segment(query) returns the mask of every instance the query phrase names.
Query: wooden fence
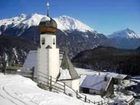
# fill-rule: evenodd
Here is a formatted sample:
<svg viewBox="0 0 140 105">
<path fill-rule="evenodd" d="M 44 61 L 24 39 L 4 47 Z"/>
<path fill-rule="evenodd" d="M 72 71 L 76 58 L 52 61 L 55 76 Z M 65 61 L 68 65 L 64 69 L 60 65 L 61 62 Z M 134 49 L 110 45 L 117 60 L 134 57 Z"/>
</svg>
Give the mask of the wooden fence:
<svg viewBox="0 0 140 105">
<path fill-rule="evenodd" d="M 78 99 L 87 103 L 91 103 L 95 105 L 108 105 L 108 103 L 103 101 L 96 102 L 91 100 L 87 98 L 87 96 L 83 94 L 78 92 L 79 91 L 76 91 L 64 83 L 59 81 L 54 81 L 57 79 L 50 77 L 52 76 L 48 76 L 40 72 L 38 73 L 38 77 L 43 78 L 40 80 L 38 80 L 38 84 L 41 88 L 49 90 L 49 91 L 62 92 L 67 95 L 69 96 L 76 97 Z"/>
<path fill-rule="evenodd" d="M 35 76 L 35 71 L 33 67 L 31 70 L 21 71 L 17 71 L 17 69 L 12 69 L 6 68 L 2 69 L 4 68 L 0 68 L 0 72 L 4 73 L 5 74 L 17 74 L 21 75 L 25 77 L 31 78 L 33 81 L 35 79 L 34 74 Z"/>
</svg>

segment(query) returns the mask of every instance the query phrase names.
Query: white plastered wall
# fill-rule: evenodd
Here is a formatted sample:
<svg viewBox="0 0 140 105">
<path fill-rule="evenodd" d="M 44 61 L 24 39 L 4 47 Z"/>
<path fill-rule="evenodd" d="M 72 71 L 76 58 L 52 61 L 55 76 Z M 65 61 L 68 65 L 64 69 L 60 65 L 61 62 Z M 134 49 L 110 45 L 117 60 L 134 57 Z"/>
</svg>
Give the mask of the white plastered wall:
<svg viewBox="0 0 140 105">
<path fill-rule="evenodd" d="M 44 74 L 45 76 L 46 74 L 46 77 L 52 76 L 53 78 L 57 78 L 57 77 L 59 73 L 59 49 L 44 49 L 40 48 L 42 49 L 38 49 L 38 74 L 40 74 L 40 72 Z M 41 79 L 40 77 L 39 79 Z"/>
<path fill-rule="evenodd" d="M 57 77 L 59 73 L 59 49 L 48 49 L 48 53 L 49 65 L 48 63 L 49 71 L 49 76 L 52 76 L 53 78 L 57 78 Z"/>
<path fill-rule="evenodd" d="M 40 72 L 44 74 L 45 77 L 45 74 L 47 78 L 51 76 L 54 78 L 58 78 L 57 77 L 59 73 L 59 50 L 60 49 L 56 48 L 56 35 L 48 34 L 41 34 L 40 37 L 40 43 L 41 47 L 38 50 L 38 74 L 40 74 Z M 45 80 L 40 77 L 37 78 L 40 80 Z M 50 47 L 47 46 L 49 45 Z M 42 43 L 43 42 L 45 43 Z"/>
<path fill-rule="evenodd" d="M 48 55 L 47 57 L 48 51 L 45 49 L 41 49 L 43 48 L 39 49 L 41 48 L 38 49 L 38 54 L 36 55 L 38 55 L 37 59 L 38 57 L 37 62 L 38 60 L 37 66 L 37 70 L 38 80 L 42 81 L 46 81 L 47 83 L 46 79 L 41 77 L 41 76 L 45 76 L 45 74 L 47 78 L 49 73 L 48 68 Z"/>
<path fill-rule="evenodd" d="M 41 48 L 46 48 L 49 44 L 52 48 L 56 48 L 56 35 L 54 35 L 48 34 L 50 35 L 46 34 L 43 34 L 42 36 L 41 34 L 40 41 Z M 45 39 L 45 43 L 46 44 L 42 45 L 42 41 L 43 37 Z"/>
<path fill-rule="evenodd" d="M 79 77 L 78 79 L 72 80 L 72 87 L 75 91 L 79 91 Z"/>
<path fill-rule="evenodd" d="M 76 91 L 79 91 L 79 78 L 77 79 L 71 80 L 67 80 L 61 81 L 65 83 L 67 84 L 65 85 L 67 85 Z"/>
</svg>

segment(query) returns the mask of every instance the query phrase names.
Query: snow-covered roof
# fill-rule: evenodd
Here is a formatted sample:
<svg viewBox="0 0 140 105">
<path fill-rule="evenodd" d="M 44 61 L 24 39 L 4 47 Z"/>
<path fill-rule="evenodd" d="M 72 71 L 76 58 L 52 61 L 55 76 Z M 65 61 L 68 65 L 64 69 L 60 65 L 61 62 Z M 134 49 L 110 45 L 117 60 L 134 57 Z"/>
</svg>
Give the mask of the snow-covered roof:
<svg viewBox="0 0 140 105">
<path fill-rule="evenodd" d="M 37 65 L 37 50 L 33 50 L 29 51 L 29 52 L 27 56 L 23 65 L 23 66 L 22 70 L 23 69 L 26 70 L 24 69 L 28 70 L 32 68 L 32 67 L 36 67 Z M 60 58 L 60 62 L 62 60 L 62 56 L 61 58 L 62 54 L 59 54 Z"/>
<path fill-rule="evenodd" d="M 105 100 L 99 95 L 94 95 L 96 94 L 92 95 L 94 94 L 89 94 L 81 93 L 87 96 L 87 99 L 91 100 L 93 102 L 97 103 L 103 101 L 101 102 L 105 102 Z M 96 103 L 96 105 L 97 105 L 97 104 Z"/>
<path fill-rule="evenodd" d="M 106 75 L 110 77 L 118 79 L 122 79 L 122 80 L 126 78 L 128 76 L 124 74 L 120 74 L 111 72 L 105 72 L 105 76 Z"/>
<path fill-rule="evenodd" d="M 70 78 L 68 77 L 67 78 L 62 78 L 62 75 L 64 75 L 64 72 L 62 72 L 63 74 L 61 74 L 61 72 L 60 72 L 60 77 L 59 77 L 59 80 L 60 80 L 60 78 L 62 79 L 76 79 L 79 78 L 79 76 L 76 70 L 75 70 L 75 68 L 73 67 L 73 65 L 70 60 L 69 58 L 65 52 L 63 56 L 63 58 L 61 63 L 61 67 L 63 70 L 67 70 L 68 72 L 65 72 L 65 73 L 67 73 L 68 76 L 68 73 L 69 73 L 70 76 Z M 61 70 L 62 71 L 62 70 Z M 65 75 L 66 75 L 66 74 Z"/>
<path fill-rule="evenodd" d="M 29 52 L 25 60 L 23 67 L 23 69 L 31 69 L 32 67 L 36 67 L 37 65 L 37 50 L 33 50 L 29 51 Z"/>
<path fill-rule="evenodd" d="M 71 76 L 68 69 L 62 70 L 64 69 L 60 68 L 60 75 L 58 79 L 58 80 L 62 80 L 71 79 Z"/>
<path fill-rule="evenodd" d="M 74 68 L 68 56 L 66 55 L 68 54 L 64 54 L 62 59 L 62 54 L 59 54 L 60 58 L 61 65 L 60 72 L 59 80 L 66 79 L 75 79 L 79 78 L 78 74 Z M 28 54 L 25 61 L 23 66 L 22 71 L 25 70 L 29 70 L 33 67 L 37 67 L 37 50 L 31 50 Z M 36 76 L 36 71 L 35 74 Z"/>
<path fill-rule="evenodd" d="M 50 21 L 51 20 L 50 17 L 43 17 L 41 20 L 41 22 Z"/>
<path fill-rule="evenodd" d="M 107 90 L 108 87 L 112 79 L 112 78 L 107 77 L 103 75 L 87 75 L 83 81 L 80 87 L 85 88 L 87 88 L 95 90 Z"/>
<path fill-rule="evenodd" d="M 100 75 L 106 75 L 107 77 L 111 77 L 117 79 L 121 79 L 121 80 L 126 78 L 128 76 L 124 74 L 120 74 L 112 72 L 100 72 L 89 69 L 76 68 L 76 72 L 77 70 L 78 74 L 83 75 L 83 74 L 86 75 L 96 75 L 100 73 Z"/>
<path fill-rule="evenodd" d="M 132 101 L 134 101 L 134 97 L 132 96 L 119 95 L 114 99 L 115 103 L 122 103 L 120 104 L 124 103 L 128 103 Z"/>
</svg>

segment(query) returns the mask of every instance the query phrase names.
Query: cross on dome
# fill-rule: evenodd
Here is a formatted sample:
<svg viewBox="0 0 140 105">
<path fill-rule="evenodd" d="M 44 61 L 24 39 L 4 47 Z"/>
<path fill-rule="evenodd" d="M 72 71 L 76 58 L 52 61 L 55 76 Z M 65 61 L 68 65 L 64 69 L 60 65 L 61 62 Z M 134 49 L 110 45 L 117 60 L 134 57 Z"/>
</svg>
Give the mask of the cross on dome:
<svg viewBox="0 0 140 105">
<path fill-rule="evenodd" d="M 48 1 L 46 5 L 47 7 L 47 16 L 49 16 L 49 12 L 50 4 Z"/>
<path fill-rule="evenodd" d="M 39 25 L 40 33 L 43 34 L 50 34 L 55 35 L 55 33 L 57 30 L 57 25 L 56 21 L 49 16 L 49 7 L 50 5 L 48 1 L 46 5 L 47 7 L 47 16 L 43 17 L 40 22 Z"/>
</svg>

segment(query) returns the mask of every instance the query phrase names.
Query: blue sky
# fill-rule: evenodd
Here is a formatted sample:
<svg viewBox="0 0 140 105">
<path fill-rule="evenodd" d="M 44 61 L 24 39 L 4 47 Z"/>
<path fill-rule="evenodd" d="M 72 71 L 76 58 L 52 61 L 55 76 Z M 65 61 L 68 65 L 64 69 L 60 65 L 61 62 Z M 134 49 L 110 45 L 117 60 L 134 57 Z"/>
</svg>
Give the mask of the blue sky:
<svg viewBox="0 0 140 105">
<path fill-rule="evenodd" d="M 53 17 L 55 17 L 63 15 L 67 15 L 73 17 L 82 21 L 83 22 L 96 30 L 105 34 L 111 34 L 112 32 L 127 28 L 127 27 L 133 30 L 138 33 L 140 33 L 140 0 L 49 0 L 50 2 L 51 7 L 50 8 L 50 15 Z M 46 14 L 46 4 L 47 0 L 0 0 L 0 19 L 7 18 L 11 17 L 16 16 L 22 13 L 30 15 L 30 14 L 37 13 L 42 14 Z"/>
</svg>

